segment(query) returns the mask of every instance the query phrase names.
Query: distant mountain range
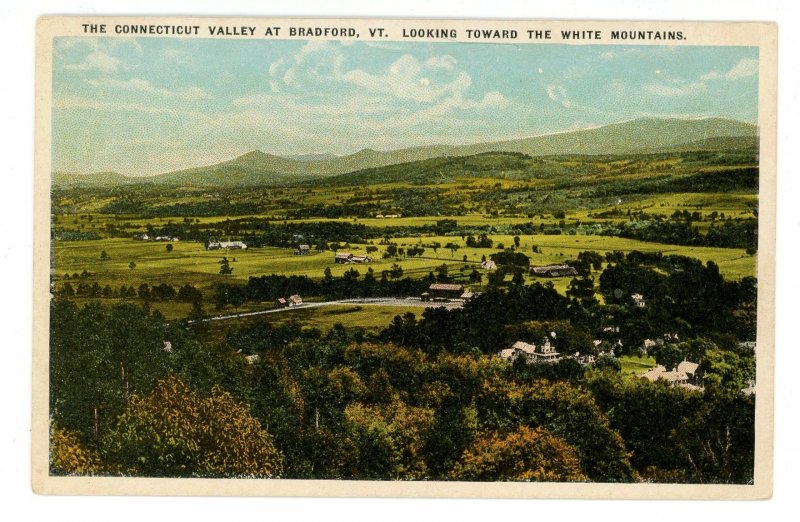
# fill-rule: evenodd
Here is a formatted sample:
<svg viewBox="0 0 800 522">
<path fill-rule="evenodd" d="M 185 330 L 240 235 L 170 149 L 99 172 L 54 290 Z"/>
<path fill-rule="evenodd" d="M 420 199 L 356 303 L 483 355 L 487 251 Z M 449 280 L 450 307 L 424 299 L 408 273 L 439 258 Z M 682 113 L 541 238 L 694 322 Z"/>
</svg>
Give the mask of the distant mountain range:
<svg viewBox="0 0 800 522">
<path fill-rule="evenodd" d="M 236 186 L 277 185 L 304 181 L 367 169 L 446 156 L 467 156 L 489 152 L 515 152 L 535 156 L 578 155 L 609 155 L 697 150 L 732 150 L 757 148 L 757 126 L 748 123 L 721 118 L 688 119 L 666 118 L 645 118 L 599 127 L 517 139 L 457 146 L 437 145 L 416 147 L 387 151 L 364 149 L 349 155 L 311 154 L 282 157 L 258 151 L 253 151 L 221 163 L 145 177 L 128 177 L 112 172 L 90 174 L 54 173 L 54 186 L 111 186 L 138 182 L 190 186 Z"/>
</svg>

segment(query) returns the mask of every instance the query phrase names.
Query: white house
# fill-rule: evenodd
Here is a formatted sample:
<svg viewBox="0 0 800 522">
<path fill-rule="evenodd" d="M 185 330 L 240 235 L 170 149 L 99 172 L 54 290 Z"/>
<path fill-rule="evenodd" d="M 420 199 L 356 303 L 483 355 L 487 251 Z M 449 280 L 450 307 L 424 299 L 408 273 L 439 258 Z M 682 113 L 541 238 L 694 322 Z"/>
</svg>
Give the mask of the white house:
<svg viewBox="0 0 800 522">
<path fill-rule="evenodd" d="M 521 341 L 515 342 L 511 348 L 501 350 L 497 355 L 507 361 L 513 361 L 521 355 L 524 356 L 527 363 L 556 362 L 560 360 L 561 356 L 550 342 L 550 338 L 544 338 L 542 342 L 539 346 Z"/>
<path fill-rule="evenodd" d="M 241 241 L 218 241 L 214 242 L 209 242 L 207 248 L 208 250 L 227 249 L 225 250 L 243 249 L 247 249 L 247 245 Z"/>
</svg>

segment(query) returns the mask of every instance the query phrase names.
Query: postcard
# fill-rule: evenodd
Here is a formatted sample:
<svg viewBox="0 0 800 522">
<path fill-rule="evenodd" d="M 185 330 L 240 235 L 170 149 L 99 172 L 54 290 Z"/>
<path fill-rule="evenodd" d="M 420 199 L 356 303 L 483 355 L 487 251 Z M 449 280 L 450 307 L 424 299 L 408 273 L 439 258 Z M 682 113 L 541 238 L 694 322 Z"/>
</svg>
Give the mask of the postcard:
<svg viewBox="0 0 800 522">
<path fill-rule="evenodd" d="M 90 17 L 41 17 L 37 40 L 34 364 L 32 472 L 34 491 L 44 494 L 681 499 L 760 499 L 772 493 L 777 30 L 775 24 L 601 21 Z"/>
</svg>

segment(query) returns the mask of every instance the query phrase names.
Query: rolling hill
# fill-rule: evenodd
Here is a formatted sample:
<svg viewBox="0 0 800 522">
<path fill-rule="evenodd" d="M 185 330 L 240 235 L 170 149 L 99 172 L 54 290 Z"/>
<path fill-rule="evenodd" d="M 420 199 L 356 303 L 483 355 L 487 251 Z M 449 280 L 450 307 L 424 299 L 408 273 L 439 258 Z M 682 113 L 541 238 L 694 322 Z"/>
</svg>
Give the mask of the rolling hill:
<svg viewBox="0 0 800 522">
<path fill-rule="evenodd" d="M 285 157 L 254 151 L 214 165 L 192 168 L 149 177 L 129 178 L 119 175 L 63 175 L 56 177 L 55 184 L 61 186 L 75 186 L 77 178 L 81 183 L 102 185 L 139 181 L 152 183 L 191 186 L 270 186 L 300 182 L 375 168 L 445 157 L 468 156 L 491 152 L 521 153 L 532 156 L 589 155 L 610 155 L 695 150 L 719 151 L 740 148 L 751 149 L 757 141 L 757 127 L 751 124 L 723 118 L 688 119 L 666 118 L 643 118 L 594 128 L 508 140 L 455 146 L 435 145 L 407 148 L 389 151 L 378 151 L 366 148 L 350 155 L 338 156 L 319 154 Z"/>
<path fill-rule="evenodd" d="M 137 178 L 131 178 L 115 172 L 101 172 L 86 174 L 63 172 L 54 172 L 52 176 L 52 185 L 59 187 L 98 186 L 116 186 L 135 182 Z"/>
</svg>

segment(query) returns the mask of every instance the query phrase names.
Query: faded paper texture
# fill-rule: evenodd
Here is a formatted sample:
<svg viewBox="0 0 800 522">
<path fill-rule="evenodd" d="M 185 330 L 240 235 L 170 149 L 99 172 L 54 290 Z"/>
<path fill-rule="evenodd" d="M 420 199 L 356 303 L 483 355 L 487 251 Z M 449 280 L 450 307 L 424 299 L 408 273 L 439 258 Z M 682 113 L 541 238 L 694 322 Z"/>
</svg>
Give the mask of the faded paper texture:
<svg viewBox="0 0 800 522">
<path fill-rule="evenodd" d="M 772 495 L 776 93 L 776 25 L 759 23 L 95 17 L 43 17 L 38 23 L 33 382 L 33 489 L 45 494 L 688 499 L 760 499 Z"/>
</svg>

